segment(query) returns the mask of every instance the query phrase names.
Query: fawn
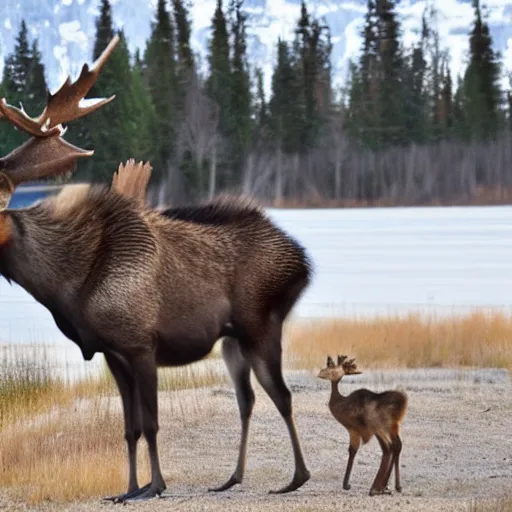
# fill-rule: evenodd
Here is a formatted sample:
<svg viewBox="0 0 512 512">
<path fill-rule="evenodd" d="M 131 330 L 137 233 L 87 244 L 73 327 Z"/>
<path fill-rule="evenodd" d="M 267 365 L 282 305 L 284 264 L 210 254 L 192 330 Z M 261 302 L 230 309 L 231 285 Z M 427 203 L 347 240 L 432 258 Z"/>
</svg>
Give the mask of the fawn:
<svg viewBox="0 0 512 512">
<path fill-rule="evenodd" d="M 401 492 L 399 465 L 399 457 L 402 447 L 402 442 L 399 435 L 399 425 L 405 414 L 408 400 L 405 393 L 393 390 L 376 393 L 366 389 L 359 389 L 346 396 L 341 395 L 338 389 L 338 384 L 344 375 L 360 374 L 353 359 L 347 360 L 347 356 L 338 356 L 337 364 L 328 356 L 326 367 L 319 372 L 318 377 L 327 380 L 331 381 L 332 388 L 329 403 L 329 408 L 333 416 L 348 430 L 350 437 L 349 456 L 343 483 L 343 489 L 350 490 L 349 480 L 355 456 L 359 448 L 361 439 L 365 445 L 375 435 L 379 442 L 383 453 L 379 469 L 370 490 L 370 496 L 378 494 L 390 494 L 388 487 L 388 482 L 394 463 L 395 473 L 395 487 L 397 491 Z"/>
</svg>

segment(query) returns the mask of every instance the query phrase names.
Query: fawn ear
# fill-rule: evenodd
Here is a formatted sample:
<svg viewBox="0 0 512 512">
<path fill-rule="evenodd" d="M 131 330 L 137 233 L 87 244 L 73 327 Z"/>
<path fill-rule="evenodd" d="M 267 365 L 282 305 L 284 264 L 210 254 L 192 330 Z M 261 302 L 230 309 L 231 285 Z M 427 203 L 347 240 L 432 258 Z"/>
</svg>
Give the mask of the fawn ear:
<svg viewBox="0 0 512 512">
<path fill-rule="evenodd" d="M 334 363 L 333 359 L 329 356 L 327 358 L 327 367 L 333 367 L 335 366 Z"/>
</svg>

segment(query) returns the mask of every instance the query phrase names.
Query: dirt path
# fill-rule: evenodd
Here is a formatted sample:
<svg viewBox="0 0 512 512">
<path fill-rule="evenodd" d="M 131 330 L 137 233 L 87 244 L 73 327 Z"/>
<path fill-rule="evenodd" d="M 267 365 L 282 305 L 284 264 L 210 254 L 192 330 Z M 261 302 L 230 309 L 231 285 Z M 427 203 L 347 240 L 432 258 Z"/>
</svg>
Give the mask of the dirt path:
<svg viewBox="0 0 512 512">
<path fill-rule="evenodd" d="M 331 416 L 327 406 L 329 384 L 305 374 L 286 375 L 294 393 L 294 407 L 297 425 L 312 478 L 302 489 L 285 496 L 268 495 L 267 491 L 288 483 L 293 471 L 291 450 L 285 427 L 273 405 L 259 387 L 251 428 L 246 476 L 243 485 L 221 494 L 207 493 L 207 487 L 219 484 L 230 475 L 236 461 L 239 431 L 238 413 L 234 396 L 229 388 L 205 389 L 182 392 L 188 399 L 180 401 L 179 412 L 185 412 L 186 419 L 176 419 L 177 404 L 169 395 L 160 397 L 161 419 L 160 450 L 164 474 L 168 487 L 165 498 L 128 506 L 136 510 L 189 511 L 293 510 L 402 511 L 469 511 L 471 499 L 490 499 L 512 494 L 512 386 L 506 371 L 486 370 L 460 372 L 449 370 L 417 370 L 398 372 L 368 372 L 342 384 L 342 390 L 347 393 L 362 386 L 378 391 L 395 388 L 405 389 L 409 396 L 409 408 L 402 428 L 403 448 L 401 463 L 403 493 L 370 498 L 368 492 L 379 463 L 380 449 L 375 439 L 361 448 L 355 460 L 350 491 L 344 491 L 341 486 L 347 458 L 348 434 Z M 101 511 L 116 510 L 116 506 L 95 500 L 65 505 L 48 505 L 32 508 L 7 502 L 0 497 L 0 509 L 17 510 Z"/>
</svg>

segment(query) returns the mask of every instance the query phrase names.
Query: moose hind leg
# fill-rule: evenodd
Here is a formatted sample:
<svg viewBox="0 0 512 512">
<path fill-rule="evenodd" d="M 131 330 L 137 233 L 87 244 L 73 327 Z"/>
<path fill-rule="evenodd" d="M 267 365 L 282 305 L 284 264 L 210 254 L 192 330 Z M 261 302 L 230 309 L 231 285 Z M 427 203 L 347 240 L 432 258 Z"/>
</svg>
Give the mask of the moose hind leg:
<svg viewBox="0 0 512 512">
<path fill-rule="evenodd" d="M 240 414 L 241 426 L 241 436 L 238 459 L 235 471 L 227 481 L 222 485 L 208 490 L 217 492 L 226 490 L 237 484 L 241 483 L 243 479 L 245 469 L 248 437 L 250 420 L 255 400 L 254 393 L 250 381 L 250 363 L 244 356 L 241 351 L 238 340 L 234 338 L 225 338 L 222 343 L 222 352 L 224 360 L 236 391 L 236 395 Z"/>
<path fill-rule="evenodd" d="M 253 340 L 253 345 L 256 349 L 251 356 L 252 367 L 258 380 L 277 408 L 284 420 L 288 430 L 293 450 L 295 466 L 294 476 L 290 484 L 276 491 L 269 491 L 274 494 L 280 494 L 290 492 L 299 488 L 310 479 L 310 473 L 307 468 L 304 460 L 292 412 L 292 399 L 290 391 L 284 382 L 281 365 L 282 350 L 281 345 L 281 332 L 282 324 L 280 320 L 270 318 L 267 331 L 264 336 Z"/>
</svg>

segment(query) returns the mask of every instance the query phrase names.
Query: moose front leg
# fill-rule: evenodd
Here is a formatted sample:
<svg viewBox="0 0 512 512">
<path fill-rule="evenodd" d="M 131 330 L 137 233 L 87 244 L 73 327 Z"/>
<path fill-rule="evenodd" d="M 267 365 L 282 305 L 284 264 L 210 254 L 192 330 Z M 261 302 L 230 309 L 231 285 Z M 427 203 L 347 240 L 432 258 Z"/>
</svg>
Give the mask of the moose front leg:
<svg viewBox="0 0 512 512">
<path fill-rule="evenodd" d="M 116 496 L 110 496 L 103 499 L 116 502 L 121 502 L 137 494 L 140 490 L 137 478 L 136 462 L 137 444 L 141 435 L 142 425 L 140 398 L 138 390 L 128 362 L 125 358 L 117 354 L 105 353 L 105 358 L 111 372 L 114 377 L 122 399 L 125 428 L 125 438 L 127 443 L 129 470 L 128 488 L 126 493 Z"/>
<path fill-rule="evenodd" d="M 131 365 L 136 384 L 139 391 L 142 414 L 142 429 L 148 445 L 151 469 L 151 483 L 125 497 L 122 501 L 125 502 L 145 500 L 160 496 L 166 488 L 166 485 L 161 472 L 157 446 L 157 434 L 159 429 L 158 420 L 158 398 L 157 393 L 158 389 L 157 370 L 154 353 L 148 351 L 133 358 Z"/>
</svg>

